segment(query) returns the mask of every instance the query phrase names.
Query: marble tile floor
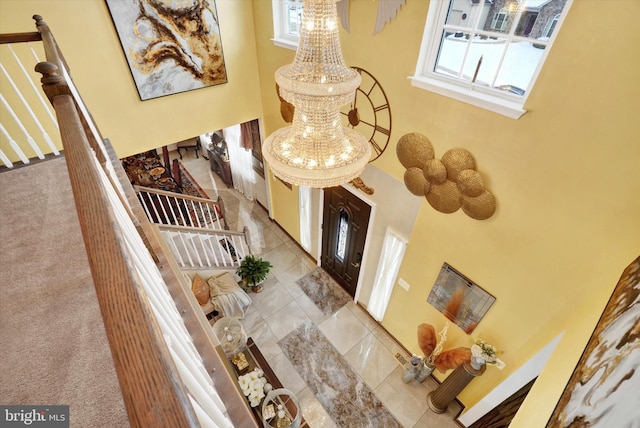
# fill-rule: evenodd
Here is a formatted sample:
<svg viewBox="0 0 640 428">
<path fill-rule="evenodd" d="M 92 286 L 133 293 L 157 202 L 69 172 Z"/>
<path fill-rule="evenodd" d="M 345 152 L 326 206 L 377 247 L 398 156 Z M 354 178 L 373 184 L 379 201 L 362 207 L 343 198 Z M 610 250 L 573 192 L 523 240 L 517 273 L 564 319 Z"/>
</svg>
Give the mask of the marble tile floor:
<svg viewBox="0 0 640 428">
<path fill-rule="evenodd" d="M 262 293 L 251 293 L 252 302 L 242 323 L 246 332 L 256 343 L 283 385 L 298 397 L 304 417 L 312 428 L 331 428 L 336 426 L 279 347 L 278 342 L 297 327 L 309 320 L 313 321 L 335 348 L 355 370 L 380 400 L 405 428 L 436 428 L 459 427 L 453 420 L 461 408 L 454 401 L 445 414 L 437 414 L 428 409 L 426 399 L 429 392 L 436 388 L 436 382 L 431 377 L 422 384 L 415 382 L 404 384 L 401 379 L 402 368 L 394 357 L 396 351 L 406 356 L 404 350 L 358 305 L 351 301 L 332 315 L 324 315 L 295 282 L 303 276 L 316 268 L 316 263 L 272 221 L 268 217 L 266 210 L 257 204 L 247 200 L 233 189 L 229 189 L 215 173 L 209 174 L 209 163 L 201 157 L 197 160 L 193 151 L 183 152 L 183 164 L 212 200 L 219 194 L 224 200 L 231 230 L 240 230 L 245 224 L 252 230 L 252 234 L 260 234 L 261 247 L 254 251 L 274 265 L 264 285 Z M 171 159 L 178 158 L 177 152 L 170 152 Z"/>
</svg>

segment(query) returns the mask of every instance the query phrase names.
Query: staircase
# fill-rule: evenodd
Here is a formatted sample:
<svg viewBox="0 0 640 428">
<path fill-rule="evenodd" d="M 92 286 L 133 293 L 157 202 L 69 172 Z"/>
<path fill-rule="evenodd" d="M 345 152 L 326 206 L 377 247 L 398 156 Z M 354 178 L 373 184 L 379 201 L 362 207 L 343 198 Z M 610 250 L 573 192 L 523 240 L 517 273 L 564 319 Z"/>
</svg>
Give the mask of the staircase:
<svg viewBox="0 0 640 428">
<path fill-rule="evenodd" d="M 224 204 L 221 198 L 216 201 L 139 186 L 134 186 L 137 195 L 150 222 L 156 225 L 180 267 L 184 269 L 235 269 L 246 255 L 251 253 L 247 228 L 241 232 L 229 231 L 225 216 Z"/>
</svg>

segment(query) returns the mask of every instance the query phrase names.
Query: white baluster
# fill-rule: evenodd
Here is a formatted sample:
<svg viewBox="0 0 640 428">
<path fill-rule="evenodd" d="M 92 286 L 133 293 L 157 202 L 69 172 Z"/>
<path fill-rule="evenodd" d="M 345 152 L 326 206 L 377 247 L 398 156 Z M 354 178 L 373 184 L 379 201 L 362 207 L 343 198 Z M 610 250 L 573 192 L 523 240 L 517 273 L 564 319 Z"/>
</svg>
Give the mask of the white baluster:
<svg viewBox="0 0 640 428">
<path fill-rule="evenodd" d="M 40 159 L 44 159 L 44 155 L 33 139 L 29 134 L 25 128 L 22 123 L 6 100 L 0 92 L 0 100 L 12 117 L 16 123 L 23 133 L 27 140 L 27 141 L 32 148 Z"/>
<path fill-rule="evenodd" d="M 42 92 L 34 85 L 33 81 L 20 60 L 13 50 L 10 44 L 8 47 L 9 49 L 28 81 L 50 119 L 56 128 L 59 129 L 59 126 L 52 112 L 50 104 L 47 103 L 42 95 Z"/>
<path fill-rule="evenodd" d="M 13 164 L 1 149 L 0 150 L 0 160 L 5 166 L 9 168 L 13 168 Z"/>
<path fill-rule="evenodd" d="M 26 164 L 30 163 L 29 159 L 26 156 L 20 147 L 10 135 L 8 132 L 0 122 L 0 131 L 5 135 L 14 151 L 23 163 Z M 5 161 L 5 165 L 10 166 L 6 163 Z"/>
<path fill-rule="evenodd" d="M 36 125 L 40 131 L 45 141 L 54 154 L 58 157 L 59 152 L 38 118 L 31 108 L 28 102 L 23 97 L 22 93 L 13 80 L 1 62 L 0 65 L 0 69 L 4 72 L 5 76 L 13 88 L 18 97 Z"/>
</svg>

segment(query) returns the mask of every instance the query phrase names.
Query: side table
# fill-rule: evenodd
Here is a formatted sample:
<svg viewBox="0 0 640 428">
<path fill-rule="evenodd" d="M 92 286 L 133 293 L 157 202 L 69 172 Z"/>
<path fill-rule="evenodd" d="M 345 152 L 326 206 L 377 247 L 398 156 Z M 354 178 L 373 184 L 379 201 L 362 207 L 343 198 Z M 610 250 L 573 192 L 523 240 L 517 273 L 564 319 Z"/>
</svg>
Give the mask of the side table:
<svg viewBox="0 0 640 428">
<path fill-rule="evenodd" d="M 435 390 L 428 394 L 427 399 L 427 403 L 430 409 L 436 413 L 443 413 L 447 411 L 448 406 L 465 387 L 475 378 L 482 375 L 486 369 L 486 365 L 484 365 L 478 370 L 474 369 L 469 362 L 465 362 L 446 378 Z"/>
</svg>

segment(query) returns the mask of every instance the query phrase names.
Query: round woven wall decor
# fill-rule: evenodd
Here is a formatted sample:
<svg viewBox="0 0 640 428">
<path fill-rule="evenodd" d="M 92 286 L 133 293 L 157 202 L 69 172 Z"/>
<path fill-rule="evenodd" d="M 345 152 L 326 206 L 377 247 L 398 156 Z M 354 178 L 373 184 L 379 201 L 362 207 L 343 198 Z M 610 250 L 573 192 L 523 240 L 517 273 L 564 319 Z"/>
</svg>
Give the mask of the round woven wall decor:
<svg viewBox="0 0 640 428">
<path fill-rule="evenodd" d="M 447 178 L 447 171 L 444 165 L 440 160 L 436 159 L 432 159 L 427 161 L 423 169 L 424 176 L 430 183 L 435 184 L 441 184 L 445 182 Z"/>
<path fill-rule="evenodd" d="M 427 161 L 434 158 L 434 150 L 431 143 L 428 138 L 421 134 L 417 133 L 409 133 L 401 137 L 398 141 L 396 148 L 397 156 L 402 165 L 406 168 L 417 167 L 422 168 Z"/>
<path fill-rule="evenodd" d="M 426 195 L 426 199 L 433 208 L 442 213 L 452 213 L 456 211 L 460 208 L 460 200 L 461 194 L 457 187 L 456 183 L 450 180 L 446 180 L 443 184 L 432 184 L 429 191 Z"/>
<path fill-rule="evenodd" d="M 460 172 L 455 180 L 461 193 L 466 196 L 473 197 L 481 195 L 485 190 L 484 181 L 480 173 L 474 170 L 468 169 Z"/>
<path fill-rule="evenodd" d="M 461 198 L 462 209 L 465 214 L 474 219 L 481 220 L 487 219 L 495 213 L 496 203 L 494 195 L 486 189 L 480 196 L 474 197 L 470 197 L 463 195 Z"/>
<path fill-rule="evenodd" d="M 408 190 L 413 194 L 417 196 L 423 196 L 425 187 L 428 184 L 423 174 L 422 169 L 415 167 L 411 167 L 406 170 L 404 176 L 404 182 Z"/>
<path fill-rule="evenodd" d="M 467 169 L 476 170 L 476 165 L 475 160 L 472 154 L 464 149 L 458 148 L 456 149 L 452 149 L 444 153 L 441 159 L 447 170 L 447 177 L 451 180 L 455 180 L 460 172 Z"/>
</svg>

